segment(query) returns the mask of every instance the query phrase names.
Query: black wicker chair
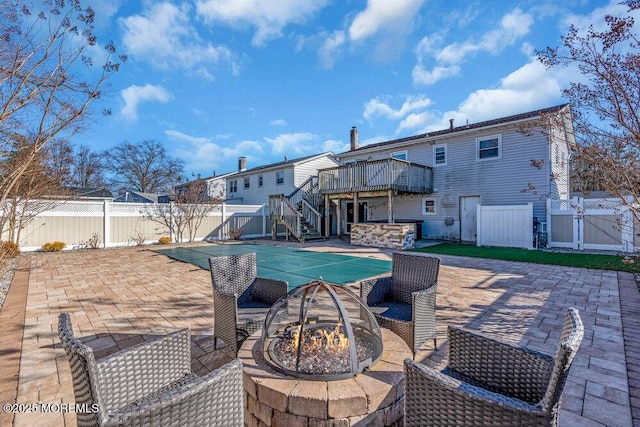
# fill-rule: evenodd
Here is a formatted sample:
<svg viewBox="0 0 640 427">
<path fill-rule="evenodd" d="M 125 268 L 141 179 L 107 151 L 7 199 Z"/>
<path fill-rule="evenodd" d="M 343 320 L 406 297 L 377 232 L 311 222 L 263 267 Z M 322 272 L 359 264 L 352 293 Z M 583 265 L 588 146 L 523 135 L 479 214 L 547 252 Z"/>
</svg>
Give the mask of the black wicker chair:
<svg viewBox="0 0 640 427">
<path fill-rule="evenodd" d="M 478 333 L 449 326 L 449 364 L 444 370 L 438 371 L 409 359 L 405 359 L 405 426 L 487 426 L 557 426 L 561 394 L 572 362 L 584 335 L 584 329 L 578 311 L 570 307 L 567 314 L 555 357 L 497 340 Z"/>
<path fill-rule="evenodd" d="M 242 374 L 242 361 L 236 359 L 200 378 L 191 372 L 191 342 L 189 329 L 181 330 L 153 340 L 135 345 L 103 358 L 96 360 L 92 349 L 74 337 L 69 314 L 64 313 L 59 316 L 59 336 L 69 360 L 75 395 L 75 403 L 86 410 L 76 412 L 78 426 L 156 425 L 183 427 L 188 426 L 243 426 L 244 412 Z"/>
<path fill-rule="evenodd" d="M 435 310 L 435 306 L 439 265 L 439 258 L 405 253 L 395 252 L 392 259 L 392 276 L 362 281 L 360 290 L 362 298 L 370 308 L 381 326 L 389 329 L 401 337 L 408 344 L 414 355 L 428 339 L 433 339 L 434 345 L 437 349 Z"/>
<path fill-rule="evenodd" d="M 227 348 L 232 350 L 234 355 L 243 341 L 263 326 L 265 317 L 269 309 L 277 300 L 287 295 L 288 289 L 288 283 L 282 280 L 262 278 L 257 277 L 256 256 L 254 252 L 244 254 L 209 258 L 210 269 L 212 280 L 214 308 L 214 335 L 217 342 L 218 337 L 227 344 Z"/>
</svg>

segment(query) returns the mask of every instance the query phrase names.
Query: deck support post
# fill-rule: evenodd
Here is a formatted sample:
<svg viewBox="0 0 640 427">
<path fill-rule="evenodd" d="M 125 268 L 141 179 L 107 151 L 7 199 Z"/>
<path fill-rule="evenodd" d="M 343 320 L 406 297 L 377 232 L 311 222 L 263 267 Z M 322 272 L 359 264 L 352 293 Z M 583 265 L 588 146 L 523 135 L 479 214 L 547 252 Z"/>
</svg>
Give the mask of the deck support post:
<svg viewBox="0 0 640 427">
<path fill-rule="evenodd" d="M 393 223 L 394 219 L 393 218 L 393 197 L 392 190 L 388 190 L 387 198 L 388 214 L 388 223 Z"/>
</svg>

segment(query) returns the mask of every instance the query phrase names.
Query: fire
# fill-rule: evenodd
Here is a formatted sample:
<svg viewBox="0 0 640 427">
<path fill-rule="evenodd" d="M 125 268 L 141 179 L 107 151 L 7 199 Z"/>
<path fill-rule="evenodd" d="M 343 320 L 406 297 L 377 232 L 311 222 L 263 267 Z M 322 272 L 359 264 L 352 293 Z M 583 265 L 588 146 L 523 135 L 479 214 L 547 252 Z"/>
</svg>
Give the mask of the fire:
<svg viewBox="0 0 640 427">
<path fill-rule="evenodd" d="M 304 336 L 302 339 L 305 350 L 314 351 L 325 349 L 330 349 L 341 350 L 349 348 L 350 343 L 348 337 L 341 331 L 343 323 L 340 320 L 336 325 L 333 330 L 325 329 L 327 328 L 318 328 L 313 335 L 310 335 L 306 341 Z M 290 344 L 296 351 L 300 341 L 301 325 L 299 325 L 290 332 L 291 340 Z"/>
</svg>

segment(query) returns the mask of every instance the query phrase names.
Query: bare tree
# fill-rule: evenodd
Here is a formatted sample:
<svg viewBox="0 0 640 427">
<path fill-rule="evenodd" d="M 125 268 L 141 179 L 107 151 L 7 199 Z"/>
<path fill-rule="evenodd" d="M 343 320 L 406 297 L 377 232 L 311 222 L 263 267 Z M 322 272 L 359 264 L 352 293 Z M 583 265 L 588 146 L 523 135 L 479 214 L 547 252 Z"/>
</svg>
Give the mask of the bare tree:
<svg viewBox="0 0 640 427">
<path fill-rule="evenodd" d="M 89 7 L 83 8 L 78 0 L 67 1 L 63 0 L 41 2 L 41 10 L 32 9 L 26 0 L 6 0 L 0 3 L 0 100 L 0 158 L 9 155 L 15 135 L 21 135 L 30 140 L 29 148 L 20 155 L 20 163 L 6 171 L 0 184 L 0 204 L 4 204 L 9 198 L 16 194 L 16 188 L 47 145 L 55 139 L 68 140 L 75 134 L 82 131 L 93 112 L 91 107 L 102 95 L 106 82 L 126 59 L 124 55 L 118 57 L 118 62 L 112 61 L 117 52 L 112 42 L 105 44 L 106 53 L 104 62 L 101 67 L 94 67 L 89 52 L 97 46 L 98 41 L 93 31 L 94 11 Z M 81 78 L 83 66 L 88 70 L 88 79 Z M 103 114 L 109 114 L 109 110 L 102 110 Z"/>
<path fill-rule="evenodd" d="M 72 162 L 71 181 L 72 184 L 79 187 L 104 187 L 106 182 L 101 161 L 101 157 L 98 153 L 91 151 L 89 147 L 82 144 L 74 153 Z"/>
<path fill-rule="evenodd" d="M 219 198 L 210 198 L 207 193 L 206 180 L 199 179 L 183 185 L 173 192 L 171 196 L 171 203 L 159 203 L 148 207 L 145 212 L 146 218 L 161 224 L 169 228 L 173 232 L 175 240 L 181 242 L 186 238 L 189 242 L 193 242 L 197 235 L 198 230 L 207 216 L 212 212 L 214 208 L 223 201 Z"/>
<path fill-rule="evenodd" d="M 106 151 L 103 155 L 103 168 L 112 175 L 111 184 L 114 188 L 119 187 L 124 187 L 143 192 L 151 193 L 163 191 L 170 191 L 171 187 L 181 180 L 183 173 L 183 164 L 181 160 L 172 158 L 167 154 L 165 149 L 159 142 L 152 140 L 146 140 L 136 144 L 124 142 Z"/>
<path fill-rule="evenodd" d="M 548 48 L 538 53 L 539 60 L 548 68 L 563 67 L 577 67 L 581 75 L 562 92 L 570 102 L 573 110 L 577 150 L 573 159 L 573 173 L 584 188 L 604 190 L 618 197 L 624 198 L 626 204 L 630 206 L 636 218 L 640 220 L 640 48 L 637 30 L 632 17 L 606 16 L 607 30 L 597 31 L 592 25 L 587 29 L 579 29 L 572 26 L 563 40 L 563 46 L 559 48 Z M 629 12 L 640 9 L 640 0 L 628 0 L 621 2 L 629 8 Z"/>
<path fill-rule="evenodd" d="M 32 156 L 33 148 L 33 143 L 25 138 L 15 136 L 13 148 L 0 162 L 0 178 L 11 174 L 16 168 L 26 168 L 25 172 L 11 189 L 8 196 L 0 206 L 0 230 L 7 236 L 7 240 L 18 244 L 20 240 L 21 231 L 41 213 L 52 208 L 59 200 L 67 195 L 63 187 L 63 183 L 66 178 L 65 169 L 61 171 L 58 156 L 67 151 L 68 142 L 57 141 L 40 150 L 35 158 Z"/>
</svg>

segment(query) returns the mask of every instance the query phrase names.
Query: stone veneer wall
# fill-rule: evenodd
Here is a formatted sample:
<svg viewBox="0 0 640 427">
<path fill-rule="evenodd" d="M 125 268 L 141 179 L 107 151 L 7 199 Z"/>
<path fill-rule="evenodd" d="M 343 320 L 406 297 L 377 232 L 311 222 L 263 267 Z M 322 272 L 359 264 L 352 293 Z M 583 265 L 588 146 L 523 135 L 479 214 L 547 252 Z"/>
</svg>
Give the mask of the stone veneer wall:
<svg viewBox="0 0 640 427">
<path fill-rule="evenodd" d="M 415 247 L 415 224 L 375 223 L 360 223 L 351 225 L 350 243 L 354 245 L 389 248 L 397 250 L 403 250 Z"/>
</svg>

